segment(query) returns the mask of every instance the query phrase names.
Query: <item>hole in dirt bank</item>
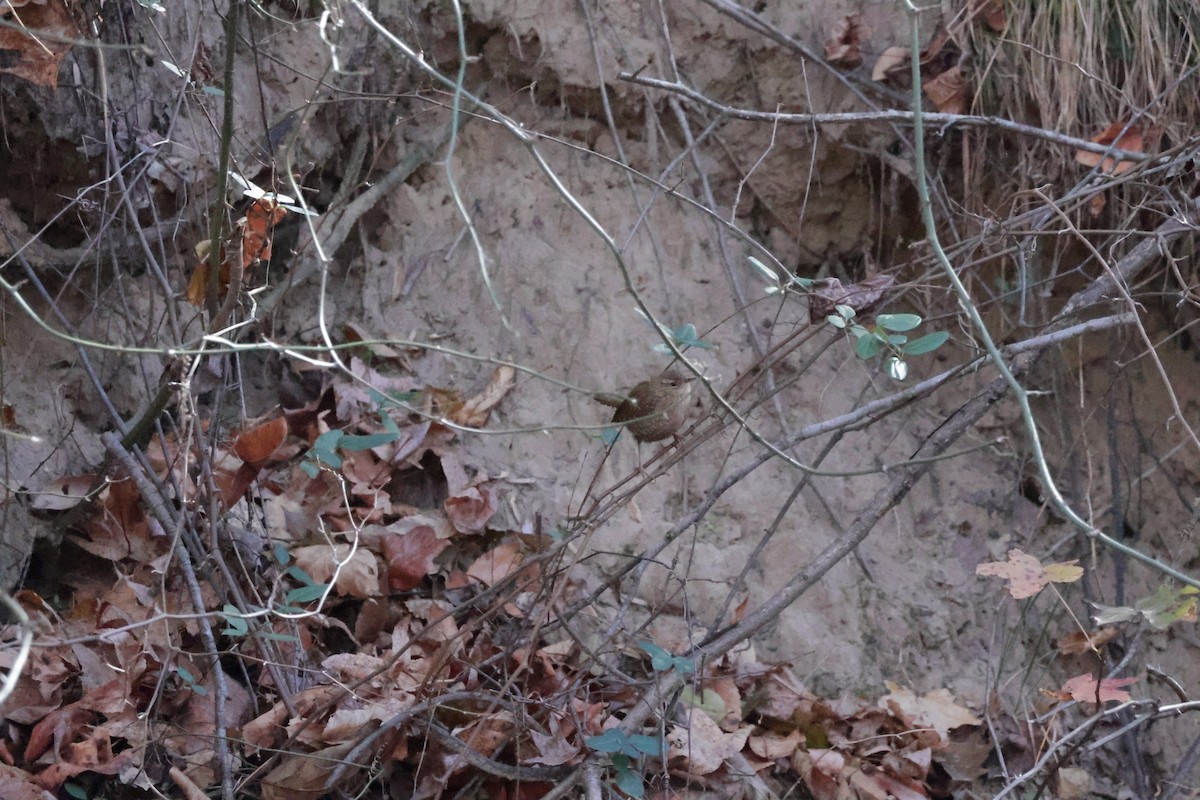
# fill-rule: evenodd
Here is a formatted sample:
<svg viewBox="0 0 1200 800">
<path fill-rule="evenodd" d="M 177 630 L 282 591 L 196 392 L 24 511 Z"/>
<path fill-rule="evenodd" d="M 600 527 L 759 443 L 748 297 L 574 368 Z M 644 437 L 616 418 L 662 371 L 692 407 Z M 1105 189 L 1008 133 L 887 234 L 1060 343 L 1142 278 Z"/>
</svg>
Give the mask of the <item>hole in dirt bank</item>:
<svg viewBox="0 0 1200 800">
<path fill-rule="evenodd" d="M 40 238 L 46 245 L 58 248 L 77 246 L 85 240 L 86 233 L 79 224 L 78 213 L 74 210 L 54 219 L 78 194 L 79 189 L 95 182 L 99 166 L 94 166 L 79 153 L 77 142 L 48 136 L 38 113 L 29 101 L 9 97 L 4 99 L 0 146 L 0 196 L 7 200 L 31 232 L 50 224 Z"/>
</svg>

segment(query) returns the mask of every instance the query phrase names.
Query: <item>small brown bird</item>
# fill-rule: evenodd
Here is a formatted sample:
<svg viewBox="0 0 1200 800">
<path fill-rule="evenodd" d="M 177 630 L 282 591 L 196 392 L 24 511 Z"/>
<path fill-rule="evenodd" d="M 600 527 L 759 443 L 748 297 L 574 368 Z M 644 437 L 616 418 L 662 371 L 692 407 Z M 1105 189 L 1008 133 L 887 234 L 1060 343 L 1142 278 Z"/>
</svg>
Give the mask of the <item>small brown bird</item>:
<svg viewBox="0 0 1200 800">
<path fill-rule="evenodd" d="M 612 422 L 625 425 L 637 442 L 655 442 L 677 434 L 687 419 L 694 375 L 684 375 L 674 370 L 669 370 L 658 376 L 639 383 L 626 395 L 595 395 L 597 401 L 616 408 Z"/>
</svg>

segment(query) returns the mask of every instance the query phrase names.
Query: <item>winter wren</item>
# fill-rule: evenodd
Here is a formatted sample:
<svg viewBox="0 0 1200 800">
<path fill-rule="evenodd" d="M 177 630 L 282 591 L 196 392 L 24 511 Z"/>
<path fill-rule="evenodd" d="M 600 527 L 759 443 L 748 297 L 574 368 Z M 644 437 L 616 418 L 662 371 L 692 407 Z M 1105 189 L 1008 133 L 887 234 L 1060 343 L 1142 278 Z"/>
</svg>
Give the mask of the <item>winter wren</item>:
<svg viewBox="0 0 1200 800">
<path fill-rule="evenodd" d="M 670 370 L 654 378 L 639 383 L 626 395 L 596 395 L 597 401 L 617 408 L 612 421 L 616 423 L 627 423 L 625 426 L 637 442 L 653 442 L 667 438 L 677 433 L 685 423 L 688 416 L 692 376 Z"/>
</svg>

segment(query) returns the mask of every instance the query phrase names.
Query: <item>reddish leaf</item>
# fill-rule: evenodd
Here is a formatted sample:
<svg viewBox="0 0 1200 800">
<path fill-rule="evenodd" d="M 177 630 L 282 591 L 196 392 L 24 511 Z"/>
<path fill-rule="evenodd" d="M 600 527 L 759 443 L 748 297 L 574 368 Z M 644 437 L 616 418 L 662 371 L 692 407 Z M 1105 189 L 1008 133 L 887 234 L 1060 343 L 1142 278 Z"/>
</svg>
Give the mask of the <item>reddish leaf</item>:
<svg viewBox="0 0 1200 800">
<path fill-rule="evenodd" d="M 281 416 L 268 421 L 262 422 L 240 433 L 237 437 L 234 444 L 234 451 L 244 462 L 255 463 L 266 461 L 283 442 L 287 434 L 288 427 L 287 420 Z"/>
<path fill-rule="evenodd" d="M 16 8 L 6 2 L 9 12 L 4 26 L 0 28 L 0 50 L 8 51 L 1 60 L 9 66 L 0 67 L 0 72 L 11 73 L 38 85 L 55 88 L 60 64 L 72 47 L 72 43 L 79 35 L 63 0 L 48 0 L 44 4 L 32 3 Z"/>
<path fill-rule="evenodd" d="M 510 542 L 498 546 L 492 550 L 479 557 L 467 570 L 468 575 L 489 587 L 509 576 L 519 567 L 522 557 L 516 544 Z"/>
<path fill-rule="evenodd" d="M 389 588 L 394 591 L 407 591 L 419 586 L 426 576 L 434 573 L 437 569 L 433 560 L 446 548 L 448 542 L 437 537 L 433 527 L 426 525 L 419 525 L 404 533 L 393 533 L 383 538 L 383 551 L 387 564 Z"/>
<path fill-rule="evenodd" d="M 1111 701 L 1125 702 L 1131 699 L 1131 695 L 1123 689 L 1136 681 L 1137 677 L 1117 678 L 1109 678 L 1098 681 L 1090 672 L 1069 679 L 1063 686 L 1061 691 L 1079 702 L 1096 703 L 1098 699 L 1100 703 Z"/>
<path fill-rule="evenodd" d="M 1003 32 L 1006 26 L 1006 15 L 1003 0 L 971 0 L 971 12 L 973 16 L 981 16 L 986 26 L 994 32 L 999 33 Z"/>
<path fill-rule="evenodd" d="M 1116 626 L 1106 626 L 1092 632 L 1075 631 L 1060 637 L 1055 643 L 1063 655 L 1076 655 L 1096 650 L 1115 637 L 1120 632 Z"/>
<path fill-rule="evenodd" d="M 1110 125 L 1102 132 L 1090 140 L 1095 143 L 1131 152 L 1144 153 L 1145 144 L 1142 127 L 1123 120 Z M 1104 157 L 1099 153 L 1083 150 L 1077 150 L 1075 160 L 1079 163 L 1089 167 L 1099 166 L 1102 173 L 1117 176 L 1133 168 L 1137 163 L 1130 161 L 1122 161 L 1118 163 L 1112 157 Z"/>
</svg>

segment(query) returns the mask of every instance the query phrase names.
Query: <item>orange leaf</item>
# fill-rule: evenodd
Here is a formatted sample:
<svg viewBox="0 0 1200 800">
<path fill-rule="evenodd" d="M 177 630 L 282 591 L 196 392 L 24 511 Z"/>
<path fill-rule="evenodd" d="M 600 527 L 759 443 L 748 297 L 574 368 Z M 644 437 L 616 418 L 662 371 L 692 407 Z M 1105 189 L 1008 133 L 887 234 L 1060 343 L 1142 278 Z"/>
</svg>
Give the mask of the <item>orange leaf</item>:
<svg viewBox="0 0 1200 800">
<path fill-rule="evenodd" d="M 1095 143 L 1131 152 L 1144 153 L 1145 143 L 1141 126 L 1129 124 L 1125 121 L 1120 121 L 1110 125 L 1101 133 L 1090 140 Z M 1100 166 L 1100 172 L 1116 176 L 1122 174 L 1135 166 L 1135 162 L 1127 161 L 1115 163 L 1115 159 L 1097 153 L 1078 149 L 1075 160 L 1079 163 L 1089 167 Z"/>
<path fill-rule="evenodd" d="M 1005 562 L 991 562 L 980 564 L 976 567 L 976 574 L 1002 577 L 1009 582 L 1008 591 L 1016 599 L 1022 599 L 1036 595 L 1044 586 L 1051 582 L 1069 583 L 1078 580 L 1083 574 L 1082 568 L 1077 566 L 1078 560 L 1053 564 L 1043 567 L 1038 559 L 1017 549 L 1009 551 L 1009 560 Z"/>
<path fill-rule="evenodd" d="M 0 72 L 11 73 L 38 85 L 55 88 L 60 64 L 72 47 L 72 43 L 79 35 L 63 0 L 49 0 L 43 4 L 31 3 L 17 9 L 8 3 L 5 26 L 0 29 L 0 50 L 7 51 L 2 60 L 7 66 L 0 67 Z"/>
<path fill-rule="evenodd" d="M 286 437 L 288 428 L 286 419 L 281 416 L 268 421 L 262 422 L 240 433 L 237 437 L 234 444 L 234 451 L 242 460 L 251 463 L 266 461 L 282 443 Z"/>
</svg>

